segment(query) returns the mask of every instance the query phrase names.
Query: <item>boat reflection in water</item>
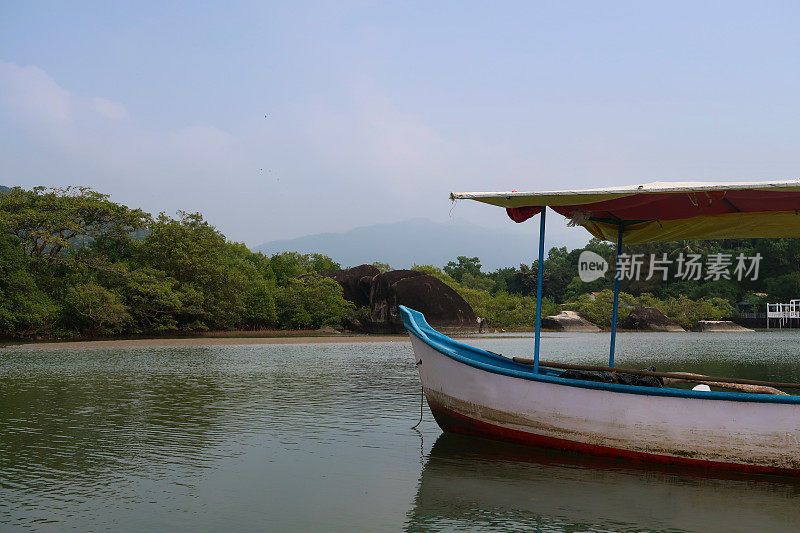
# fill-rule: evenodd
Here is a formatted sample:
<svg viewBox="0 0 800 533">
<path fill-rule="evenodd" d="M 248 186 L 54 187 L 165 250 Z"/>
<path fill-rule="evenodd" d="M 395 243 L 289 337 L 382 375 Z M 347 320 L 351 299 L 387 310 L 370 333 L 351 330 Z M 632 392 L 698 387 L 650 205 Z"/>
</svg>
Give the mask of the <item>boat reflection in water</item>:
<svg viewBox="0 0 800 533">
<path fill-rule="evenodd" d="M 413 507 L 408 516 L 406 531 L 467 530 L 503 530 L 631 531 L 654 530 L 687 531 L 800 531 L 800 481 L 794 478 L 715 471 L 637 463 L 545 450 L 471 437 L 444 433 L 435 443 L 423 469 Z"/>
</svg>

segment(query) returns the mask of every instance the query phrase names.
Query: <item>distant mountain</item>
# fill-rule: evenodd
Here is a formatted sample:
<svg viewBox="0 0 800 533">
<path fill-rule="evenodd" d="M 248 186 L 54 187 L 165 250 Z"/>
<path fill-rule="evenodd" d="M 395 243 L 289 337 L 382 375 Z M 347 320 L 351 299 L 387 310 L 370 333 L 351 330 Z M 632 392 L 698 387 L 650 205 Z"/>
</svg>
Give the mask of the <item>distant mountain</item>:
<svg viewBox="0 0 800 533">
<path fill-rule="evenodd" d="M 440 267 L 460 255 L 480 258 L 485 271 L 490 271 L 500 267 L 517 266 L 522 263 L 529 264 L 535 260 L 538 253 L 538 235 L 528 232 L 522 233 L 518 226 L 509 226 L 509 230 L 500 230 L 468 225 L 439 223 L 424 219 L 415 219 L 402 222 L 360 227 L 341 233 L 323 233 L 291 239 L 268 242 L 252 249 L 268 255 L 285 251 L 295 251 L 303 253 L 320 253 L 330 256 L 345 267 L 378 261 L 387 263 L 394 268 L 407 268 L 415 264 L 431 264 Z M 561 246 L 578 247 L 588 242 L 588 234 L 578 229 L 571 231 L 567 238 L 560 230 L 547 239 L 546 247 Z"/>
<path fill-rule="evenodd" d="M 12 191 L 12 188 L 6 186 L 0 185 L 0 194 L 4 194 L 8 193 Z"/>
</svg>

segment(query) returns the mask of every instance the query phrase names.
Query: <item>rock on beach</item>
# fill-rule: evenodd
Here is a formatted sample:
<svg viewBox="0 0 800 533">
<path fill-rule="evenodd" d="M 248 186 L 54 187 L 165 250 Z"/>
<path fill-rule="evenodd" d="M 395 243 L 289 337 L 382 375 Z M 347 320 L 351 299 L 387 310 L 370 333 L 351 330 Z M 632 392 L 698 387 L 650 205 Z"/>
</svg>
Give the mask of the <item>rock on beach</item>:
<svg viewBox="0 0 800 533">
<path fill-rule="evenodd" d="M 686 330 L 670 319 L 660 311 L 653 307 L 638 307 L 633 309 L 626 319 L 622 322 L 621 327 L 625 329 L 643 331 L 682 332 Z"/>
<path fill-rule="evenodd" d="M 545 317 L 541 319 L 541 328 L 557 331 L 572 332 L 600 332 L 601 328 L 582 317 L 577 312 L 571 311 L 561 311 L 558 315 Z"/>
<path fill-rule="evenodd" d="M 754 330 L 741 326 L 731 321 L 712 321 L 702 320 L 697 323 L 693 329 L 693 331 L 702 332 L 753 332 Z"/>
</svg>

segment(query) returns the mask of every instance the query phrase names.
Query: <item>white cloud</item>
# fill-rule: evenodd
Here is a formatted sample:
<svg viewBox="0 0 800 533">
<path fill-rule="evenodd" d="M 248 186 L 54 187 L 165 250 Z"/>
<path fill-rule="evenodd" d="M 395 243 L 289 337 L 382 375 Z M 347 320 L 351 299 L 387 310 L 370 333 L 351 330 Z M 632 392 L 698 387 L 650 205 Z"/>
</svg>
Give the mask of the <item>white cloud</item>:
<svg viewBox="0 0 800 533">
<path fill-rule="evenodd" d="M 69 120 L 71 115 L 71 101 L 69 93 L 58 85 L 50 76 L 41 69 L 35 66 L 20 66 L 13 63 L 0 60 L 0 102 L 11 113 L 23 119 L 32 119 L 36 121 L 51 122 L 64 122 Z"/>
<path fill-rule="evenodd" d="M 297 141 L 313 153 L 312 158 L 322 171 L 336 176 L 335 189 L 347 183 L 357 191 L 369 191 L 370 202 L 384 207 L 374 215 L 390 215 L 399 219 L 415 216 L 452 216 L 448 197 L 451 190 L 483 190 L 506 187 L 510 189 L 519 186 L 523 177 L 530 174 L 530 162 L 505 145 L 499 145 L 469 135 L 448 133 L 434 126 L 430 117 L 409 111 L 398 104 L 390 95 L 363 79 L 353 84 L 349 102 L 342 108 L 319 106 L 309 112 L 302 135 Z M 485 216 L 503 219 L 493 212 Z"/>
<path fill-rule="evenodd" d="M 0 61 L 0 127 L 0 165 L 0 174 L 5 175 L 8 183 L 27 187 L 39 184 L 57 186 L 72 184 L 89 185 L 100 191 L 112 194 L 115 201 L 157 212 L 162 210 L 172 213 L 180 209 L 204 212 L 211 221 L 222 226 L 231 215 L 226 206 L 238 196 L 241 183 L 257 171 L 256 165 L 243 148 L 239 138 L 215 126 L 201 123 L 163 130 L 138 126 L 136 122 L 124 119 L 129 115 L 125 106 L 109 98 L 85 96 L 62 89 L 48 74 L 38 67 L 21 67 L 12 63 Z"/>
<path fill-rule="evenodd" d="M 379 175 L 384 177 L 403 176 L 405 180 L 424 180 L 423 175 L 432 163 L 453 152 L 455 147 L 449 145 L 439 134 L 420 119 L 397 108 L 388 97 L 367 84 L 360 84 L 353 92 L 350 106 L 342 110 L 327 108 L 318 109 L 311 117 L 307 134 L 311 143 L 316 146 L 320 156 L 333 167 L 352 170 L 354 161 L 358 162 L 359 168 L 372 179 Z"/>
<path fill-rule="evenodd" d="M 371 83 L 355 83 L 348 102 L 341 105 L 303 103 L 274 114 L 269 120 L 239 123 L 236 127 L 224 129 L 208 123 L 180 124 L 170 129 L 148 128 L 126 119 L 126 108 L 110 99 L 68 93 L 39 68 L 2 64 L 4 85 L 0 87 L 0 100 L 11 106 L 5 115 L 21 122 L 28 135 L 13 135 L 13 143 L 0 147 L 0 173 L 12 171 L 21 186 L 43 183 L 48 185 L 85 184 L 112 195 L 114 200 L 153 212 L 200 211 L 231 238 L 255 243 L 327 230 L 342 231 L 355 226 L 425 216 L 472 219 L 482 217 L 503 220 L 502 213 L 459 206 L 453 211 L 446 194 L 458 184 L 471 189 L 489 176 L 522 175 L 527 165 L 506 146 L 490 146 L 479 140 L 458 140 L 431 125 L 429 117 L 410 112 Z M 50 87 L 49 107 L 33 106 L 19 95 L 35 88 Z M 64 122 L 55 128 L 52 123 L 30 118 L 31 110 Z"/>
<path fill-rule="evenodd" d="M 92 107 L 97 113 L 106 118 L 114 120 L 124 119 L 128 117 L 128 112 L 124 105 L 112 101 L 106 98 L 96 97 L 92 101 Z"/>
</svg>

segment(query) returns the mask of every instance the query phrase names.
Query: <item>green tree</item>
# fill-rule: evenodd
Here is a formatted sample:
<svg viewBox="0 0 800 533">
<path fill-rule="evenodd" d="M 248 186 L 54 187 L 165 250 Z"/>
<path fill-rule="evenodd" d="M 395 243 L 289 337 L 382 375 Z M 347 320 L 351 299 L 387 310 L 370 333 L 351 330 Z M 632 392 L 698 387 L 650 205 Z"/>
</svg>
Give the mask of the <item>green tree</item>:
<svg viewBox="0 0 800 533">
<path fill-rule="evenodd" d="M 546 286 L 543 285 L 543 295 L 557 301 L 563 302 L 565 297 L 566 289 L 577 273 L 577 261 L 573 261 L 571 254 L 567 251 L 566 247 L 554 247 L 549 250 L 548 257 L 545 261 L 544 266 L 544 278 L 543 283 L 546 281 Z"/>
<path fill-rule="evenodd" d="M 0 335 L 14 337 L 29 335 L 52 329 L 57 319 L 60 309 L 37 285 L 34 277 L 30 270 L 30 260 L 17 238 L 3 231 L 0 225 Z"/>
<path fill-rule="evenodd" d="M 443 269 L 445 273 L 458 282 L 461 282 L 464 274 L 467 273 L 474 277 L 480 277 L 484 274 L 481 271 L 481 264 L 478 257 L 474 257 L 470 258 L 465 256 L 458 256 L 456 261 L 450 261 Z"/>
<path fill-rule="evenodd" d="M 438 279 L 452 288 L 457 289 L 461 286 L 457 282 L 440 268 L 432 265 L 420 265 L 414 264 L 411 268 L 411 270 L 424 273 Z"/>
<path fill-rule="evenodd" d="M 138 209 L 132 209 L 110 201 L 109 195 L 98 193 L 87 187 L 46 188 L 36 187 L 29 191 L 15 186 L 10 193 L 0 195 L 0 224 L 5 227 L 6 231 L 20 239 L 26 251 L 31 257 L 42 259 L 49 263 L 62 256 L 65 251 L 87 244 L 96 238 L 130 239 L 131 232 L 144 228 L 150 216 Z"/>
<path fill-rule="evenodd" d="M 470 305 L 478 316 L 486 319 L 488 324 L 493 327 L 504 328 L 523 328 L 528 329 L 534 327 L 537 305 L 536 298 L 529 296 L 521 296 L 500 291 L 493 295 L 486 291 L 462 287 L 458 287 L 457 291 Z M 544 298 L 542 304 L 542 316 L 550 316 L 559 312 L 559 306 L 549 298 Z"/>
<path fill-rule="evenodd" d="M 606 278 L 602 278 L 589 282 L 584 282 L 576 275 L 570 282 L 565 289 L 563 299 L 564 303 L 570 302 L 574 302 L 582 295 L 589 294 L 593 292 L 599 292 L 605 289 L 609 286 L 609 282 Z"/>
<path fill-rule="evenodd" d="M 291 279 L 288 284 L 277 291 L 278 322 L 281 327 L 295 329 L 315 329 L 325 326 L 340 326 L 350 313 L 355 309 L 354 305 L 343 298 L 343 291 L 340 285 L 332 279 L 317 275 L 310 275 L 297 279 Z"/>
<path fill-rule="evenodd" d="M 536 294 L 537 289 L 538 267 L 538 260 L 532 263 L 530 267 L 522 263 L 519 268 L 513 275 L 508 284 L 508 292 L 523 296 Z M 546 281 L 546 277 L 543 280 L 543 288 Z"/>
<path fill-rule="evenodd" d="M 468 272 L 464 272 L 461 281 L 461 285 L 467 288 L 476 289 L 488 292 L 492 291 L 496 283 L 491 278 L 474 276 Z"/>
<path fill-rule="evenodd" d="M 693 291 L 690 294 L 693 299 L 698 299 L 721 298 L 733 302 L 739 301 L 740 297 L 745 293 L 741 284 L 734 280 L 721 279 L 716 281 L 708 281 L 699 286 Z"/>
<path fill-rule="evenodd" d="M 138 249 L 137 260 L 172 277 L 188 290 L 196 290 L 201 296 L 202 316 L 197 325 L 211 328 L 228 329 L 241 326 L 246 305 L 245 297 L 262 279 L 255 265 L 247 259 L 251 252 L 244 245 L 230 242 L 213 226 L 207 223 L 199 213 L 179 212 L 179 219 L 173 219 L 161 213 Z"/>
<path fill-rule="evenodd" d="M 329 257 L 322 254 L 303 254 L 296 252 L 282 252 L 274 255 L 270 257 L 269 264 L 272 271 L 279 286 L 283 286 L 287 284 L 289 280 L 305 274 L 316 273 L 332 270 L 337 270 L 341 268 L 340 264 L 334 261 Z"/>
<path fill-rule="evenodd" d="M 66 308 L 65 312 L 69 315 L 68 322 L 76 327 L 80 333 L 91 335 L 104 335 L 118 332 L 125 324 L 130 322 L 131 318 L 119 296 L 112 292 L 94 283 L 87 283 L 77 286 L 72 286 L 67 289 L 65 297 Z"/>
<path fill-rule="evenodd" d="M 372 266 L 376 267 L 381 273 L 385 273 L 386 272 L 391 271 L 394 269 L 388 264 L 383 262 L 377 261 L 376 261 L 372 263 Z"/>
<path fill-rule="evenodd" d="M 773 278 L 787 274 L 796 269 L 800 262 L 800 239 L 794 238 L 783 238 L 779 239 L 754 239 L 751 246 L 751 256 L 758 252 L 763 258 L 760 265 L 760 274 L 762 278 Z"/>
<path fill-rule="evenodd" d="M 266 281 L 262 281 L 249 290 L 245 298 L 243 317 L 245 326 L 252 329 L 263 329 L 273 327 L 277 324 L 278 319 L 275 299 L 276 287 L 270 282 Z"/>
<path fill-rule="evenodd" d="M 766 280 L 766 291 L 769 295 L 769 299 L 774 302 L 788 302 L 792 299 L 800 298 L 800 271 L 796 271 L 785 274 Z"/>
<path fill-rule="evenodd" d="M 727 300 L 720 298 L 714 298 L 695 300 L 690 299 L 685 296 L 681 295 L 674 298 L 669 298 L 663 301 L 653 302 L 653 306 L 657 308 L 672 320 L 686 329 L 691 329 L 701 320 L 720 320 L 724 318 L 731 318 L 734 313 L 733 307 Z"/>
<path fill-rule="evenodd" d="M 637 297 L 621 291 L 619 301 L 618 325 L 625 320 L 632 310 L 637 307 L 654 307 L 663 313 L 669 318 L 686 329 L 692 329 L 699 320 L 719 320 L 725 318 L 730 318 L 733 314 L 733 307 L 727 300 L 720 298 L 713 298 L 694 300 L 682 295 L 661 300 L 647 292 Z M 609 328 L 611 324 L 613 301 L 613 290 L 604 290 L 593 299 L 588 295 L 583 295 L 570 307 L 592 322 Z"/>
<path fill-rule="evenodd" d="M 494 281 L 494 284 L 491 292 L 498 292 L 500 291 L 509 292 L 509 284 L 517 271 L 515 267 L 503 267 L 505 268 L 500 268 L 489 274 L 487 276 Z"/>
<path fill-rule="evenodd" d="M 613 303 L 613 291 L 606 289 L 594 297 L 588 294 L 581 295 L 571 308 L 578 312 L 589 321 L 604 327 L 611 327 Z M 628 293 L 620 292 L 619 297 L 618 324 L 626 318 L 637 304 L 636 298 Z"/>
<path fill-rule="evenodd" d="M 153 331 L 160 332 L 179 329 L 179 319 L 183 325 L 203 318 L 202 295 L 190 284 L 182 285 L 174 278 L 159 270 L 146 266 L 123 274 L 119 289 L 124 296 L 124 301 L 133 319 L 137 331 Z"/>
</svg>

